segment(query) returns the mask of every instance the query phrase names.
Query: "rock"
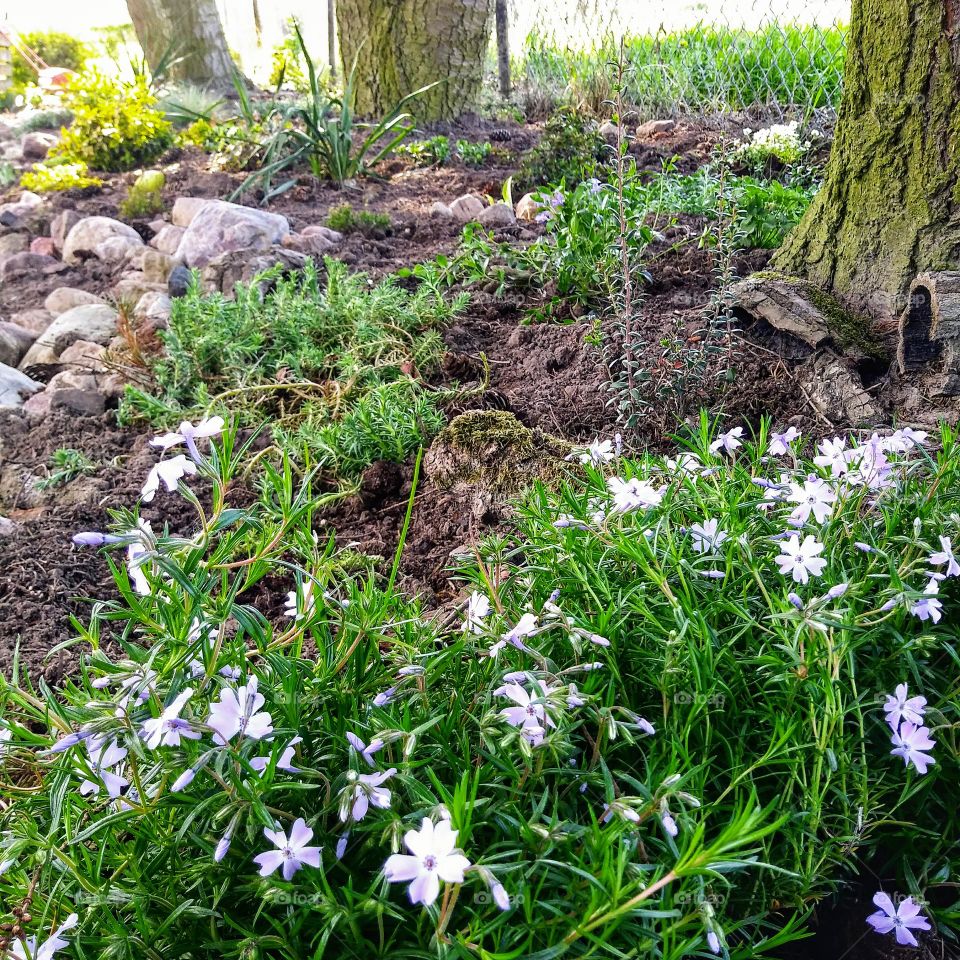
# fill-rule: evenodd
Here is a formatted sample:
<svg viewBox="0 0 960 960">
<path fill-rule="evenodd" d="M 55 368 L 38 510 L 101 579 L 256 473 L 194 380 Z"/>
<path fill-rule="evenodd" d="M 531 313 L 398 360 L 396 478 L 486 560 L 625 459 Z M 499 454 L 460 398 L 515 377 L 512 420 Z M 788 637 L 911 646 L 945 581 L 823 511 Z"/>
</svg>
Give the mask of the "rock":
<svg viewBox="0 0 960 960">
<path fill-rule="evenodd" d="M 150 292 L 164 292 L 168 289 L 166 283 L 147 280 L 142 273 L 132 272 L 119 280 L 110 290 L 115 300 L 125 302 L 132 305 L 137 303 L 144 295 Z"/>
<path fill-rule="evenodd" d="M 26 276 L 44 275 L 56 272 L 65 266 L 51 256 L 26 251 L 9 255 L 0 260 L 0 282 L 6 282 Z"/>
<path fill-rule="evenodd" d="M 58 142 L 59 138 L 52 134 L 38 131 L 25 134 L 21 140 L 21 155 L 25 161 L 41 161 L 45 159 L 50 151 Z"/>
<path fill-rule="evenodd" d="M 106 369 L 102 361 L 103 356 L 107 348 L 100 344 L 91 341 L 77 340 L 60 353 L 59 362 L 63 364 L 68 364 L 87 371 L 99 373 Z"/>
<path fill-rule="evenodd" d="M 44 302 L 45 309 L 55 316 L 59 315 L 77 306 L 92 304 L 103 304 L 104 300 L 96 295 L 82 289 L 66 287 L 60 287 L 52 291 L 46 298 Z"/>
<path fill-rule="evenodd" d="M 654 119 L 641 124 L 637 127 L 636 134 L 638 138 L 649 138 L 665 134 L 674 130 L 676 126 L 676 121 L 669 119 Z"/>
<path fill-rule="evenodd" d="M 477 218 L 480 224 L 491 229 L 502 229 L 516 226 L 517 220 L 512 207 L 505 203 L 495 203 L 485 208 Z"/>
<path fill-rule="evenodd" d="M 43 384 L 36 382 L 17 369 L 0 363 L 0 408 L 11 407 L 15 408 L 22 406 L 25 398 L 34 393 L 43 389 Z"/>
<path fill-rule="evenodd" d="M 608 144 L 616 144 L 618 140 L 627 136 L 626 130 L 621 126 L 615 123 L 611 120 L 606 120 L 599 128 L 599 133 Z"/>
<path fill-rule="evenodd" d="M 47 386 L 48 391 L 54 391 L 68 389 L 74 389 L 84 391 L 97 391 L 97 378 L 92 372 L 80 369 L 69 369 L 57 373 L 50 380 Z"/>
<path fill-rule="evenodd" d="M 140 267 L 147 281 L 164 284 L 164 290 L 170 275 L 178 263 L 173 257 L 160 251 L 149 248 L 144 249 L 143 253 L 140 259 Z"/>
<path fill-rule="evenodd" d="M 1 257 L 29 250 L 30 241 L 26 233 L 10 233 L 0 236 L 0 257 Z"/>
<path fill-rule="evenodd" d="M 168 222 L 161 217 L 160 217 L 146 224 L 153 234 L 155 239 L 158 234 L 165 228 L 170 225 Z M 153 243 L 153 239 L 149 242 Z"/>
<path fill-rule="evenodd" d="M 318 236 L 322 237 L 332 245 L 338 245 L 342 243 L 344 239 L 344 235 L 338 231 L 322 225 L 309 225 L 302 230 L 300 234 L 307 237 Z"/>
<path fill-rule="evenodd" d="M 180 298 L 186 296 L 192 280 L 192 271 L 182 265 L 175 268 L 171 273 L 168 279 L 168 286 L 167 291 L 170 298 Z"/>
<path fill-rule="evenodd" d="M 26 190 L 20 196 L 16 202 L 0 205 L 0 225 L 12 230 L 28 231 L 37 234 L 43 232 L 43 227 L 48 221 L 49 213 L 42 200 L 38 195 Z"/>
<path fill-rule="evenodd" d="M 310 260 L 307 255 L 276 245 L 269 251 L 254 253 L 247 251 L 240 251 L 225 254 L 208 264 L 201 273 L 201 278 L 204 289 L 222 292 L 231 296 L 237 283 L 249 284 L 259 275 L 277 266 L 281 267 L 283 273 L 288 274 L 302 271 Z"/>
<path fill-rule="evenodd" d="M 280 242 L 290 233 L 288 221 L 282 216 L 218 200 L 206 201 L 192 219 L 178 246 L 175 257 L 189 267 L 204 267 L 222 255 L 242 251 L 263 251 Z"/>
<path fill-rule="evenodd" d="M 36 308 L 18 312 L 10 315 L 10 322 L 38 336 L 44 332 L 51 324 L 55 318 L 52 313 L 44 309 Z"/>
<path fill-rule="evenodd" d="M 537 199 L 537 193 L 531 192 L 524 195 L 516 204 L 516 216 L 518 220 L 530 222 L 535 221 L 542 208 L 542 204 Z"/>
<path fill-rule="evenodd" d="M 20 530 L 20 524 L 6 517 L 0 516 L 0 538 L 11 538 L 18 535 Z"/>
<path fill-rule="evenodd" d="M 98 259 L 106 263 L 113 263 L 120 264 L 130 261 L 143 247 L 142 241 L 139 237 L 135 240 L 129 237 L 113 236 L 107 238 L 96 245 L 93 252 Z"/>
<path fill-rule="evenodd" d="M 66 236 L 63 247 L 63 256 L 66 263 L 75 264 L 89 257 L 99 257 L 98 247 L 113 258 L 116 253 L 141 245 L 143 242 L 136 230 L 124 223 L 108 217 L 95 216 L 81 219 L 72 226 Z M 111 239 L 120 238 L 129 242 L 125 244 L 103 246 Z"/>
<path fill-rule="evenodd" d="M 56 252 L 54 243 L 51 237 L 37 237 L 30 243 L 29 252 L 45 256 L 54 257 Z"/>
<path fill-rule="evenodd" d="M 336 245 L 323 236 L 318 234 L 308 235 L 304 233 L 289 235 L 283 238 L 282 245 L 286 248 L 308 255 L 322 256 L 336 249 Z"/>
<path fill-rule="evenodd" d="M 147 292 L 140 298 L 135 307 L 133 313 L 134 318 L 143 321 L 149 321 L 153 329 L 161 329 L 166 327 L 172 310 L 172 302 L 170 296 L 162 292 Z"/>
<path fill-rule="evenodd" d="M 454 219 L 463 224 L 477 219 L 484 209 L 484 203 L 480 198 L 472 194 L 466 194 L 453 201 L 450 205 L 450 209 Z"/>
<path fill-rule="evenodd" d="M 492 510 L 499 514 L 517 493 L 537 480 L 556 480 L 565 475 L 568 465 L 564 459 L 573 449 L 566 442 L 537 430 L 531 430 L 522 425 L 513 414 L 502 410 L 468 411 L 455 418 L 435 439 L 423 461 L 426 474 L 437 488 L 458 492 L 470 505 L 474 518 L 479 520 Z"/>
<path fill-rule="evenodd" d="M 11 323 L 0 321 L 0 364 L 11 367 L 16 367 L 37 338 L 38 334 Z"/>
<path fill-rule="evenodd" d="M 170 224 L 165 224 L 150 241 L 150 245 L 160 252 L 173 256 L 175 254 L 185 232 L 185 228 Z"/>
<path fill-rule="evenodd" d="M 430 207 L 428 212 L 430 217 L 434 219 L 449 220 L 454 220 L 454 214 L 450 206 L 440 201 L 435 201 Z"/>
<path fill-rule="evenodd" d="M 185 197 L 176 198 L 171 215 L 172 223 L 177 227 L 184 228 L 188 227 L 204 205 L 211 201 L 207 198 Z"/>
<path fill-rule="evenodd" d="M 51 220 L 50 231 L 56 253 L 62 253 L 67 235 L 72 228 L 83 219 L 77 211 L 68 208 L 60 213 Z"/>
<path fill-rule="evenodd" d="M 41 393 L 30 398 L 23 406 L 25 412 L 37 419 L 45 417 L 53 410 L 62 410 L 82 416 L 99 416 L 104 413 L 106 402 L 104 395 L 95 389 L 76 389 L 72 388 L 60 389 L 49 387 Z"/>
<path fill-rule="evenodd" d="M 104 304 L 88 304 L 74 307 L 57 317 L 47 330 L 38 338 L 21 362 L 21 369 L 27 369 L 33 366 L 56 364 L 62 352 L 79 339 L 106 345 L 116 332 L 117 311 Z"/>
</svg>

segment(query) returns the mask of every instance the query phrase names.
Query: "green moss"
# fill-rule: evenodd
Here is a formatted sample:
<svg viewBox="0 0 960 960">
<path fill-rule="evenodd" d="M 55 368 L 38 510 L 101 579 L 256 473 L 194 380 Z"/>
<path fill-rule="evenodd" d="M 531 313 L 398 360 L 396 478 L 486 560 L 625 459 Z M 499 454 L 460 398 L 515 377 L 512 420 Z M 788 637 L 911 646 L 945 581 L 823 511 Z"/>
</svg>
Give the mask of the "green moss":
<svg viewBox="0 0 960 960">
<path fill-rule="evenodd" d="M 502 411 L 470 411 L 457 417 L 439 434 L 428 455 L 427 470 L 434 483 L 441 488 L 470 487 L 495 500 L 513 496 L 539 479 L 548 483 L 560 480 L 569 468 L 565 458 L 573 448 L 567 442 L 538 430 L 531 430 L 521 424 L 513 414 Z"/>
</svg>

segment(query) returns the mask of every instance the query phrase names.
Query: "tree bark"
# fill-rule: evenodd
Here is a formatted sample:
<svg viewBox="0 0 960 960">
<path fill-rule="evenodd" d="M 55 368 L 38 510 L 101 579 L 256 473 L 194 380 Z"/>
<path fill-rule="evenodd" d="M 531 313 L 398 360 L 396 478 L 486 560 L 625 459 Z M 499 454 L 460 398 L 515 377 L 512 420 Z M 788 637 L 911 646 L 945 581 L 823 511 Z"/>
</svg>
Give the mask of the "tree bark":
<svg viewBox="0 0 960 960">
<path fill-rule="evenodd" d="M 891 321 L 902 312 L 911 283 L 918 273 L 955 268 L 960 261 L 960 4 L 957 0 L 853 0 L 842 102 L 823 186 L 805 215 L 772 262 L 776 269 L 806 278 L 836 296 L 850 310 L 880 321 Z"/>
<path fill-rule="evenodd" d="M 480 90 L 491 29 L 492 0 L 337 0 L 336 9 L 341 61 L 346 78 L 356 60 L 356 109 L 359 114 L 376 118 L 394 108 L 400 99 L 427 84 L 442 81 L 411 104 L 410 109 L 420 121 L 453 119 L 475 107 Z"/>
<path fill-rule="evenodd" d="M 495 12 L 498 70 L 499 88 L 501 96 L 506 99 L 510 96 L 512 86 L 511 81 L 509 47 L 508 0 L 495 0 L 496 5 Z"/>
<path fill-rule="evenodd" d="M 149 66 L 156 73 L 163 65 L 164 58 L 172 60 L 166 75 L 172 80 L 195 83 L 219 89 L 231 89 L 236 68 L 230 56 L 215 0 L 127 0 L 127 7 Z"/>
</svg>

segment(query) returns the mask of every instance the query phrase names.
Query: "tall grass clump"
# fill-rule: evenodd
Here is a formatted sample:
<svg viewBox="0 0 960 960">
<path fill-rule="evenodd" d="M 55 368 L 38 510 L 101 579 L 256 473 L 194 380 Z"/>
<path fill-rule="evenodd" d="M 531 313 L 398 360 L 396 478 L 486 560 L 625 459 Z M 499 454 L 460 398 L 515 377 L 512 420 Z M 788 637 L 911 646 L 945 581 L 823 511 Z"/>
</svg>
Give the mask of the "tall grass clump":
<svg viewBox="0 0 960 960">
<path fill-rule="evenodd" d="M 677 456 L 623 460 L 609 439 L 584 449 L 562 490 L 534 489 L 520 506 L 513 534 L 483 542 L 459 572 L 466 586 L 459 606 L 431 616 L 384 581 L 338 577 L 334 548 L 313 534 L 311 480 L 268 469 L 269 509 L 232 507 L 228 491 L 251 451 L 222 420 L 212 419 L 162 435 L 143 499 L 183 497 L 197 512 L 193 524 L 154 530 L 131 503 L 109 532 L 77 531 L 76 544 L 105 548 L 118 589 L 73 625 L 78 669 L 57 691 L 15 669 L 0 687 L 0 874 L 2 941 L 17 956 L 70 943 L 79 956 L 302 957 L 574 957 L 623 955 L 761 957 L 800 935 L 807 905 L 860 873 L 878 886 L 876 930 L 895 903 L 912 911 L 896 935 L 955 925 L 957 695 L 952 604 L 957 576 L 958 438 L 949 428 L 933 439 L 913 431 L 825 440 L 809 456 L 796 429 L 746 442 L 741 427 L 717 435 L 706 422 Z"/>
</svg>

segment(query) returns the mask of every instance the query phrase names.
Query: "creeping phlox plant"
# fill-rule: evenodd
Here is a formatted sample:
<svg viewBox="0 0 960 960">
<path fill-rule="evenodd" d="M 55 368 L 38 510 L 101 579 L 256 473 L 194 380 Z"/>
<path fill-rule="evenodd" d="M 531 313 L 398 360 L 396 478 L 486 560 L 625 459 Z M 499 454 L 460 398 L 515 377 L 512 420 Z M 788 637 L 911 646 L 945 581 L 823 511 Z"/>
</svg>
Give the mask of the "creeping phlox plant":
<svg viewBox="0 0 960 960">
<path fill-rule="evenodd" d="M 812 146 L 811 140 L 802 139 L 797 120 L 782 124 L 774 124 L 756 131 L 745 128 L 743 133 L 748 139 L 737 147 L 731 154 L 731 159 L 742 162 L 753 168 L 762 168 L 768 164 L 770 160 L 774 160 L 785 166 L 790 166 L 803 158 Z"/>
<path fill-rule="evenodd" d="M 515 538 L 487 540 L 460 573 L 468 585 L 462 605 L 427 616 L 388 582 L 332 580 L 336 551 L 313 533 L 309 484 L 295 488 L 289 471 L 266 470 L 276 510 L 229 508 L 228 487 L 250 451 L 221 419 L 210 419 L 155 438 L 160 457 L 144 483 L 144 501 L 183 497 L 198 512 L 195 531 L 156 530 L 134 510 L 117 515 L 116 533 L 79 532 L 77 544 L 126 550 L 122 563 L 111 559 L 120 597 L 95 605 L 89 625 L 74 624 L 86 652 L 76 675 L 55 692 L 18 675 L 0 689 L 0 886 L 9 914 L 0 943 L 18 957 L 51 955 L 70 941 L 80 956 L 600 956 L 642 948 L 653 956 L 759 957 L 801 934 L 803 912 L 767 919 L 771 902 L 800 907 L 864 866 L 889 880 L 868 923 L 908 944 L 938 910 L 914 898 L 948 893 L 958 830 L 949 782 L 955 782 L 957 701 L 947 598 L 960 566 L 954 554 L 957 455 L 955 435 L 944 429 L 937 454 L 920 432 L 826 441 L 806 460 L 796 429 L 747 442 L 740 427 L 714 437 L 707 423 L 681 456 L 625 461 L 618 441 L 600 440 L 574 455 L 569 482 L 559 492 L 536 488 L 520 506 Z"/>
</svg>

